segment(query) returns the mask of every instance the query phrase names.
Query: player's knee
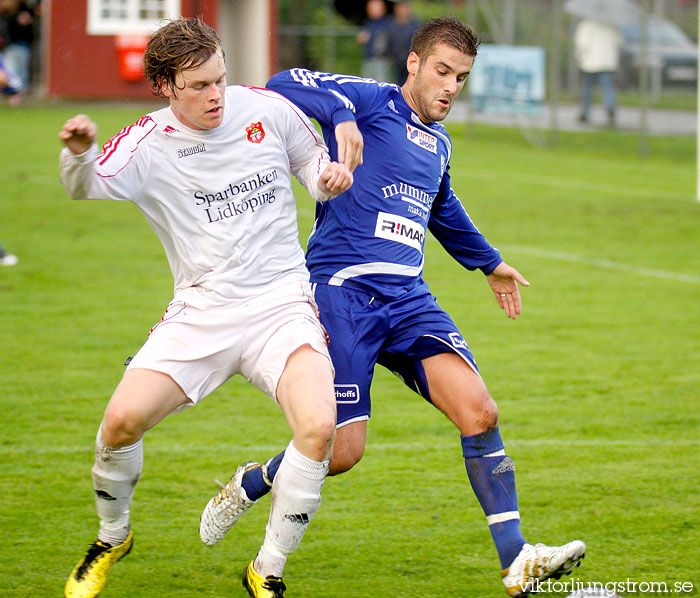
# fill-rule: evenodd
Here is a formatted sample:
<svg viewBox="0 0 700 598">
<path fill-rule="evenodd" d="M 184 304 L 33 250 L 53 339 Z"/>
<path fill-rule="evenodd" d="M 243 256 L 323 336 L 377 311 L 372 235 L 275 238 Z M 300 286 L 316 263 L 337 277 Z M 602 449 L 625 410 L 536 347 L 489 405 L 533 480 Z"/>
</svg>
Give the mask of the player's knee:
<svg viewBox="0 0 700 598">
<path fill-rule="evenodd" d="M 110 406 L 106 412 L 102 422 L 102 429 L 101 434 L 104 443 L 110 446 L 117 447 L 127 446 L 138 442 L 142 437 L 145 432 L 145 427 L 142 421 L 133 413 L 126 409 Z"/>
<path fill-rule="evenodd" d="M 335 419 L 333 414 L 325 414 L 321 412 L 311 414 L 295 432 L 295 443 L 301 448 L 302 452 L 311 458 L 318 460 L 325 460 L 331 455 L 335 433 Z"/>
<path fill-rule="evenodd" d="M 478 434 L 497 427 L 499 418 L 499 413 L 497 405 L 485 389 L 480 396 L 464 402 L 464 408 L 459 410 L 453 421 L 460 430 L 462 435 L 469 435 Z"/>
<path fill-rule="evenodd" d="M 329 475 L 337 475 L 348 471 L 358 463 L 362 458 L 364 451 L 364 446 L 353 446 L 347 447 L 337 447 L 334 449 L 333 456 L 330 467 Z"/>
<path fill-rule="evenodd" d="M 498 427 L 499 413 L 498 408 L 494 400 L 487 394 L 487 398 L 483 401 L 478 418 L 484 431 Z"/>
</svg>

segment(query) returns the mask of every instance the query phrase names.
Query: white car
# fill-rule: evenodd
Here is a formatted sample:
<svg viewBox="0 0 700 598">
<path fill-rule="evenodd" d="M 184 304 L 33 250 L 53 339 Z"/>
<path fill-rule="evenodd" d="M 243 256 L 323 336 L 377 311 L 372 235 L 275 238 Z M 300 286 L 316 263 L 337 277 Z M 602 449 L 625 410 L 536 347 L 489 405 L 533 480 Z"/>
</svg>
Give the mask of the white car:
<svg viewBox="0 0 700 598">
<path fill-rule="evenodd" d="M 647 48 L 647 64 L 650 69 L 661 67 L 663 84 L 695 84 L 698 76 L 698 46 L 673 22 L 652 17 L 648 21 Z M 642 62 L 641 56 L 642 52 L 641 26 L 636 24 L 630 24 L 620 28 L 625 40 L 621 53 L 621 63 L 620 72 L 622 86 L 638 83 L 640 69 Z"/>
</svg>

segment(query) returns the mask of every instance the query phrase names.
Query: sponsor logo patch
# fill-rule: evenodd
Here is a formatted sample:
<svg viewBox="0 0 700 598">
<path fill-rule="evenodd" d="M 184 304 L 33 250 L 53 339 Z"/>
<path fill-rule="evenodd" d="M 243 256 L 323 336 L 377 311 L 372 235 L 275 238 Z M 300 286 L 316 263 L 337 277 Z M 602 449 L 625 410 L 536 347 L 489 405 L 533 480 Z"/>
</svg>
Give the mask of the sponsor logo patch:
<svg viewBox="0 0 700 598">
<path fill-rule="evenodd" d="M 425 131 L 419 128 L 406 123 L 407 131 L 407 138 L 412 142 L 422 148 L 435 154 L 437 154 L 437 137 L 428 133 Z"/>
<path fill-rule="evenodd" d="M 164 128 L 164 133 L 169 134 L 176 132 L 177 132 L 177 129 L 169 125 Z"/>
<path fill-rule="evenodd" d="M 308 525 L 310 520 L 307 513 L 300 513 L 298 514 L 289 514 L 285 515 L 285 518 L 293 523 L 301 525 Z"/>
<path fill-rule="evenodd" d="M 205 212 L 209 223 L 215 222 L 229 218 L 239 216 L 248 212 L 254 213 L 258 209 L 268 204 L 274 203 L 276 199 L 275 194 L 276 188 L 270 185 L 279 178 L 277 169 L 259 172 L 249 179 L 236 184 L 231 183 L 225 188 L 214 193 L 210 193 L 202 191 L 197 191 L 193 194 L 195 206 L 201 206 Z"/>
<path fill-rule="evenodd" d="M 383 238 L 410 246 L 418 250 L 422 250 L 425 234 L 425 230 L 423 226 L 409 219 L 394 214 L 379 212 L 375 230 L 375 237 Z"/>
<path fill-rule="evenodd" d="M 113 496 L 103 490 L 95 490 L 95 494 L 100 498 L 104 500 L 111 501 L 117 501 L 116 497 Z"/>
<path fill-rule="evenodd" d="M 249 142 L 258 144 L 262 142 L 265 137 L 265 132 L 261 120 L 250 124 L 245 130 L 247 134 L 247 138 Z"/>
<path fill-rule="evenodd" d="M 448 335 L 452 344 L 455 348 L 460 349 L 468 350 L 468 346 L 466 342 L 460 334 L 453 332 Z"/>
<path fill-rule="evenodd" d="M 336 403 L 343 404 L 354 404 L 359 403 L 359 386 L 354 384 L 335 384 L 335 393 Z"/>
<path fill-rule="evenodd" d="M 207 151 L 205 145 L 202 143 L 187 148 L 177 149 L 177 157 L 182 158 L 186 157 Z"/>
<path fill-rule="evenodd" d="M 515 471 L 514 461 L 507 455 L 497 466 L 496 468 L 492 470 L 492 474 L 499 474 L 508 472 Z"/>
</svg>

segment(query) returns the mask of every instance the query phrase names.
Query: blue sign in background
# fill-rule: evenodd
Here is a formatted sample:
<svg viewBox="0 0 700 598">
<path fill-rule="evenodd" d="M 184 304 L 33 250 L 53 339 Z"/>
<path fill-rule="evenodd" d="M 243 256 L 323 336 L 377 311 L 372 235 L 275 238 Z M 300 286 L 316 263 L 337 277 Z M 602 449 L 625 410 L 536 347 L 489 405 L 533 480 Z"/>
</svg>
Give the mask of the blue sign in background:
<svg viewBox="0 0 700 598">
<path fill-rule="evenodd" d="M 479 47 L 477 56 L 469 78 L 469 90 L 474 110 L 519 113 L 538 113 L 545 98 L 545 51 L 542 47 L 494 45 L 484 44 Z"/>
</svg>

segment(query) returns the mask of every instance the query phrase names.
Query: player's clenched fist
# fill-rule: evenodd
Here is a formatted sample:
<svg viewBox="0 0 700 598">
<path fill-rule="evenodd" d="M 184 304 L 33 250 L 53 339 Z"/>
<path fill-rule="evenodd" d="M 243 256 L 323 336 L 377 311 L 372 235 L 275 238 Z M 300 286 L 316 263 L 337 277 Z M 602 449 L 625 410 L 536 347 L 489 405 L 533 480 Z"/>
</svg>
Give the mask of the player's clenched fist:
<svg viewBox="0 0 700 598">
<path fill-rule="evenodd" d="M 97 136 L 97 126 L 87 115 L 79 114 L 67 121 L 59 133 L 59 137 L 72 153 L 77 155 L 86 152 L 95 141 Z"/>
<path fill-rule="evenodd" d="M 343 164 L 336 162 L 331 162 L 321 174 L 317 183 L 319 189 L 326 194 L 334 196 L 339 194 L 349 189 L 353 182 L 354 178 L 349 168 Z"/>
</svg>

